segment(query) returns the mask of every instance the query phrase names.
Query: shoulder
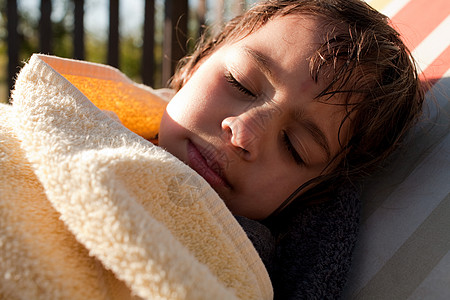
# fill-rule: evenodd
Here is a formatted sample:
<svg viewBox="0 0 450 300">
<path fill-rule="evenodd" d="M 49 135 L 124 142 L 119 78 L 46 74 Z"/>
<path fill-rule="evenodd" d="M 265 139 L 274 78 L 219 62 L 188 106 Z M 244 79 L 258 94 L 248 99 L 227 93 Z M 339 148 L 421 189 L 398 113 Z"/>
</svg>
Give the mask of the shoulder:
<svg viewBox="0 0 450 300">
<path fill-rule="evenodd" d="M 276 298 L 283 299 L 300 298 L 314 295 L 314 298 L 338 298 L 343 290 L 351 263 L 352 253 L 356 242 L 359 227 L 360 207 L 359 192 L 355 187 L 349 184 L 345 184 L 322 198 L 310 205 L 303 205 L 295 203 L 283 214 L 277 217 L 270 226 L 277 240 L 271 275 L 275 291 Z"/>
</svg>

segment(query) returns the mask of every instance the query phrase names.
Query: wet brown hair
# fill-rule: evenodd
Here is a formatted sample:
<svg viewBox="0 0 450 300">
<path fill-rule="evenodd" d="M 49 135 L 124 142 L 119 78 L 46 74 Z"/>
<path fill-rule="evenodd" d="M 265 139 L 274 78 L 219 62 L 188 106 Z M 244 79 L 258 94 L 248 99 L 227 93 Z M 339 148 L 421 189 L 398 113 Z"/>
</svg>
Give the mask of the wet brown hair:
<svg viewBox="0 0 450 300">
<path fill-rule="evenodd" d="M 208 57 L 221 46 L 245 37 L 260 28 L 273 18 L 294 14 L 314 16 L 323 21 L 323 43 L 310 59 L 310 74 L 316 82 L 320 76 L 326 76 L 330 83 L 317 97 L 318 101 L 328 101 L 335 96 L 343 97 L 347 113 L 341 125 L 348 120 L 352 127 L 351 137 L 341 144 L 342 150 L 334 159 L 340 163 L 329 172 L 327 167 L 322 175 L 301 187 L 283 204 L 281 208 L 288 204 L 306 185 L 320 183 L 320 188 L 327 190 L 336 186 L 344 179 L 360 178 L 367 175 L 400 145 L 402 139 L 421 114 L 424 95 L 415 64 L 410 52 L 402 41 L 398 32 L 390 26 L 388 18 L 360 0 L 270 0 L 259 3 L 242 15 L 231 20 L 217 36 L 209 39 L 203 38 L 193 53 L 181 61 L 170 86 L 178 91 L 189 79 L 203 59 Z"/>
</svg>

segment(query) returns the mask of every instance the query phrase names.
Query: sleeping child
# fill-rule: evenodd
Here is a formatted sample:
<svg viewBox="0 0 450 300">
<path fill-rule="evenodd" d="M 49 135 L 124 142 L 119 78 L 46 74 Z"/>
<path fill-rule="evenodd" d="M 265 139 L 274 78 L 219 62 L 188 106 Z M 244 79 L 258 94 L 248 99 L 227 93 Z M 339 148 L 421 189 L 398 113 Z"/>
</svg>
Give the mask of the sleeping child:
<svg viewBox="0 0 450 300">
<path fill-rule="evenodd" d="M 328 209 L 344 189 L 348 199 L 342 200 L 345 207 L 357 206 L 348 190 L 386 158 L 400 143 L 405 133 L 414 123 L 421 112 L 423 96 L 414 63 L 409 52 L 394 29 L 389 26 L 387 18 L 361 1 L 334 0 L 304 1 L 262 1 L 244 14 L 230 21 L 219 35 L 200 43 L 192 55 L 183 60 L 170 85 L 177 93 L 170 102 L 162 119 L 159 135 L 160 145 L 196 170 L 219 194 L 233 214 L 260 221 L 269 228 L 273 237 L 261 240 L 264 229 L 260 227 L 252 236 L 254 242 L 260 247 L 274 285 L 275 297 L 281 299 L 298 298 L 320 294 L 337 297 L 343 285 L 342 276 L 332 276 L 331 265 L 322 265 L 327 258 L 309 254 L 320 252 L 320 244 L 332 244 L 327 236 L 336 233 L 335 246 L 344 245 L 355 232 L 340 235 L 332 228 L 342 226 L 344 212 L 334 211 L 331 217 L 322 212 L 315 212 L 315 222 L 321 222 L 314 237 L 293 227 L 303 227 L 306 217 L 320 202 L 322 211 Z M 325 284 L 327 271 L 331 282 Z M 326 288 L 334 285 L 335 289 Z"/>
<path fill-rule="evenodd" d="M 423 95 L 414 61 L 399 35 L 389 24 L 387 18 L 361 0 L 270 0 L 260 2 L 242 15 L 231 20 L 218 35 L 201 41 L 193 53 L 182 60 L 169 86 L 173 92 L 169 104 L 157 104 L 165 109 L 162 119 L 157 121 L 158 140 L 142 135 L 175 157 L 200 175 L 204 181 L 192 181 L 194 186 L 208 184 L 220 198 L 245 231 L 266 267 L 276 299 L 325 298 L 339 298 L 350 266 L 352 250 L 356 240 L 359 214 L 358 183 L 388 157 L 400 144 L 402 139 L 421 114 Z M 96 104 L 83 89 L 87 89 L 82 77 L 72 78 L 70 74 L 61 74 Z M 144 189 L 148 182 L 127 181 L 133 189 Z M 132 284 L 118 274 L 122 269 L 109 268 L 131 288 Z M 85 141 L 79 138 L 70 150 L 90 141 L 87 135 Z M 170 162 L 157 170 L 171 170 Z M 193 209 L 185 218 L 198 216 Z M 103 254 L 92 254 L 103 261 Z M 93 92 L 100 94 L 106 90 L 99 89 Z M 91 245 L 80 237 L 82 244 Z M 186 235 L 185 240 L 195 237 Z M 174 228 L 183 227 L 174 223 Z"/>
</svg>

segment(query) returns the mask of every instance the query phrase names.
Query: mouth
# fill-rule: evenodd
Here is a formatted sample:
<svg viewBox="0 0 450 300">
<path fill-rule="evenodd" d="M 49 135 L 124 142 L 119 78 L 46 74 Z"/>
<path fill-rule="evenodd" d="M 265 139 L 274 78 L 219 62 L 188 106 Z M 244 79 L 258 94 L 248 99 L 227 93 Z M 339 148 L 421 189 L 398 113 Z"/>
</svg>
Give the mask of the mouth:
<svg viewBox="0 0 450 300">
<path fill-rule="evenodd" d="M 230 185 L 227 180 L 224 173 L 223 169 L 217 160 L 217 151 L 214 151 L 211 153 L 202 148 L 198 147 L 193 143 L 189 139 L 187 147 L 188 165 L 193 169 L 201 176 L 215 189 L 221 187 L 230 188 Z"/>
</svg>

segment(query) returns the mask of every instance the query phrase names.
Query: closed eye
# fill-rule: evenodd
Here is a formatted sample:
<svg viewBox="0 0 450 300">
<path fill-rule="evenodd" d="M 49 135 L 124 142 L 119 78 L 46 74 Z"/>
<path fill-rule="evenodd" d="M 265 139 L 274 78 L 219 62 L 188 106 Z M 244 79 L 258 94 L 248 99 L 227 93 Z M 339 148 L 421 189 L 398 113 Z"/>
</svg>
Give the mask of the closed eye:
<svg viewBox="0 0 450 300">
<path fill-rule="evenodd" d="M 306 164 L 295 148 L 292 143 L 286 131 L 283 131 L 282 136 L 283 142 L 286 149 L 292 157 L 297 164 L 302 166 Z"/>
<path fill-rule="evenodd" d="M 256 95 L 249 90 L 245 87 L 238 81 L 235 78 L 231 73 L 227 71 L 224 76 L 228 83 L 229 83 L 240 92 L 244 94 L 253 98 L 256 98 Z"/>
</svg>

